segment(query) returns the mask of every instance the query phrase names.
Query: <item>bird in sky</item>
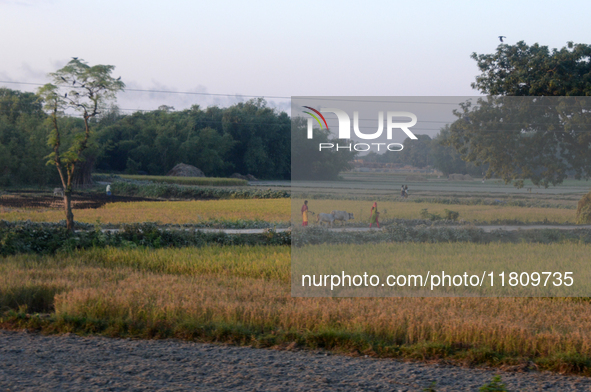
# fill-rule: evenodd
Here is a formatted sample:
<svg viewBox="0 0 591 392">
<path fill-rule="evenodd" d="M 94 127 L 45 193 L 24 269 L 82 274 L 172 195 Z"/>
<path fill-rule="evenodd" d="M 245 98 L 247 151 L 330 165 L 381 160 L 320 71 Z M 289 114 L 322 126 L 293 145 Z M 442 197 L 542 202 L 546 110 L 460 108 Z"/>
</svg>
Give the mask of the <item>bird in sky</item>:
<svg viewBox="0 0 591 392">
<path fill-rule="evenodd" d="M 500 41 L 500 42 L 504 42 L 503 39 L 504 38 L 506 38 L 506 36 L 500 36 L 498 37 Z"/>
<path fill-rule="evenodd" d="M 117 81 L 121 80 L 121 77 L 119 77 L 118 76 Z"/>
<path fill-rule="evenodd" d="M 65 82 L 67 82 L 67 80 L 63 77 L 60 78 Z"/>
<path fill-rule="evenodd" d="M 73 60 L 77 60 L 79 58 L 77 57 L 72 57 Z"/>
</svg>

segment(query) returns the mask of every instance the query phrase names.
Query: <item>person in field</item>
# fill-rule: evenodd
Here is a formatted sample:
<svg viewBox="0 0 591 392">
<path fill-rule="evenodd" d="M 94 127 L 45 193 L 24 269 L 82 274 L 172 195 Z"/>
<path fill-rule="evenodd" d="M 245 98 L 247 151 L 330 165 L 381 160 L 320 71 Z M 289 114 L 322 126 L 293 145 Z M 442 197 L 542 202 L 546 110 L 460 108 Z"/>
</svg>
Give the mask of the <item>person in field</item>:
<svg viewBox="0 0 591 392">
<path fill-rule="evenodd" d="M 106 188 L 106 192 L 107 196 L 109 196 L 110 198 L 111 194 L 111 187 L 109 183 Z"/>
<path fill-rule="evenodd" d="M 308 201 L 306 200 L 305 199 L 304 204 L 301 209 L 302 217 L 303 221 L 302 226 L 308 226 Z"/>
<path fill-rule="evenodd" d="M 370 223 L 369 227 L 371 228 L 373 223 L 375 223 L 376 224 L 378 228 L 380 228 L 379 221 L 378 222 L 379 214 L 377 207 L 377 202 L 374 202 L 374 203 L 371 209 L 370 218 Z"/>
</svg>

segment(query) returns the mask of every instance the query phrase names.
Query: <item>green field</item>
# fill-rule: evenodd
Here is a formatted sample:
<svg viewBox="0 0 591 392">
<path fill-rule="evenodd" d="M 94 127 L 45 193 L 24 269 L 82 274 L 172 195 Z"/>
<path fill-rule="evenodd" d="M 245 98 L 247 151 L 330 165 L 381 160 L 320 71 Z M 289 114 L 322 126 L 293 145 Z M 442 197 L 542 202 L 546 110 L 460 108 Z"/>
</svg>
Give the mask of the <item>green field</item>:
<svg viewBox="0 0 591 392">
<path fill-rule="evenodd" d="M 248 181 L 242 179 L 209 177 L 185 177 L 163 176 L 141 175 L 134 175 L 120 174 L 115 177 L 131 180 L 148 181 L 159 183 L 165 183 L 181 185 L 213 186 L 244 186 L 248 185 Z M 105 176 L 108 177 L 108 175 L 100 175 L 101 177 Z"/>
</svg>

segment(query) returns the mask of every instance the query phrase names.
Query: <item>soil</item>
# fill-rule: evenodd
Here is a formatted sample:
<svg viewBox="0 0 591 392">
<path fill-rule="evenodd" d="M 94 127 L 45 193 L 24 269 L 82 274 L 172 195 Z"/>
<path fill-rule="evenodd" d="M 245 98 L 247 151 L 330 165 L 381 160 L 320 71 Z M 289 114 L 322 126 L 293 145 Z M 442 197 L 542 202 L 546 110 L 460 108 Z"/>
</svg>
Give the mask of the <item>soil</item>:
<svg viewBox="0 0 591 392">
<path fill-rule="evenodd" d="M 35 208 L 64 209 L 63 198 L 52 194 L 48 192 L 44 193 L 37 191 L 19 191 L 14 193 L 7 193 L 0 196 L 0 207 L 20 209 L 18 208 Z M 73 209 L 79 209 L 98 208 L 108 203 L 121 202 L 154 201 L 160 200 L 139 197 L 121 196 L 117 196 L 113 195 L 109 197 L 105 194 L 78 193 L 74 193 L 72 197 L 72 203 Z"/>
<path fill-rule="evenodd" d="M 431 364 L 365 357 L 350 357 L 335 355 L 322 351 L 299 350 L 291 345 L 278 350 L 208 344 L 170 340 L 145 340 L 113 339 L 101 337 L 83 337 L 71 334 L 48 336 L 32 333 L 0 330 L 0 390 L 7 391 L 271 391 L 421 391 L 435 383 L 434 390 L 439 392 L 452 391 L 477 391 L 499 373 L 508 391 L 591 391 L 591 378 L 577 376 L 567 376 L 554 373 L 532 371 L 526 366 L 516 366 L 509 371 L 487 368 L 468 368 L 435 363 Z"/>
</svg>

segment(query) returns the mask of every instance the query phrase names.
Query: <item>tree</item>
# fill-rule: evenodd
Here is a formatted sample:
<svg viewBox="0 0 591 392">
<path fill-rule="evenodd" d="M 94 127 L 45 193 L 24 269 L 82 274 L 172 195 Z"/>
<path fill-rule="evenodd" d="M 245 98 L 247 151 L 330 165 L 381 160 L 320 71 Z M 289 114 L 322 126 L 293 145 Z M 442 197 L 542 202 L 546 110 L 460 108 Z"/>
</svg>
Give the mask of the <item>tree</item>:
<svg viewBox="0 0 591 392">
<path fill-rule="evenodd" d="M 336 149 L 319 151 L 319 143 L 328 143 L 348 145 L 353 141 L 349 140 L 346 141 L 337 139 L 330 139 L 330 133 L 327 129 L 319 130 L 315 130 L 314 139 L 308 139 L 306 122 L 301 118 L 295 118 L 292 125 L 291 146 L 291 178 L 294 180 L 336 180 L 341 171 L 349 169 L 349 162 L 355 159 L 358 152 L 353 150 L 343 149 L 336 151 Z"/>
<path fill-rule="evenodd" d="M 115 101 L 117 92 L 122 90 L 125 86 L 120 77 L 116 79 L 111 76 L 114 66 L 110 65 L 100 65 L 90 66 L 82 60 L 73 58 L 67 65 L 53 73 L 49 74 L 53 82 L 45 85 L 38 89 L 38 94 L 44 103 L 44 109 L 48 112 L 51 131 L 48 140 L 48 145 L 52 148 L 53 152 L 49 154 L 47 164 L 55 165 L 58 171 L 64 191 L 64 205 L 68 230 L 74 231 L 74 220 L 71 205 L 72 188 L 75 171 L 84 159 L 83 154 L 89 146 L 91 132 L 89 120 L 99 115 L 108 102 Z M 67 110 L 71 110 L 80 114 L 83 120 L 83 131 L 73 130 L 73 137 L 70 145 L 66 150 L 62 145 L 63 141 L 62 118 Z"/>
<path fill-rule="evenodd" d="M 591 98 L 580 99 L 576 96 L 591 96 L 591 46 L 569 42 L 566 48 L 549 50 L 546 46 L 535 45 L 529 46 L 522 41 L 513 46 L 505 44 L 498 45 L 496 53 L 484 55 L 472 54 L 481 72 L 472 87 L 489 96 L 476 101 L 464 103 L 461 109 L 455 112 L 459 119 L 451 125 L 448 141 L 461 155 L 462 159 L 477 165 L 488 164 L 487 177 L 495 175 L 519 187 L 523 186 L 524 180 L 529 179 L 537 186 L 560 185 L 570 172 L 577 178 L 589 178 L 591 174 Z"/>
</svg>

